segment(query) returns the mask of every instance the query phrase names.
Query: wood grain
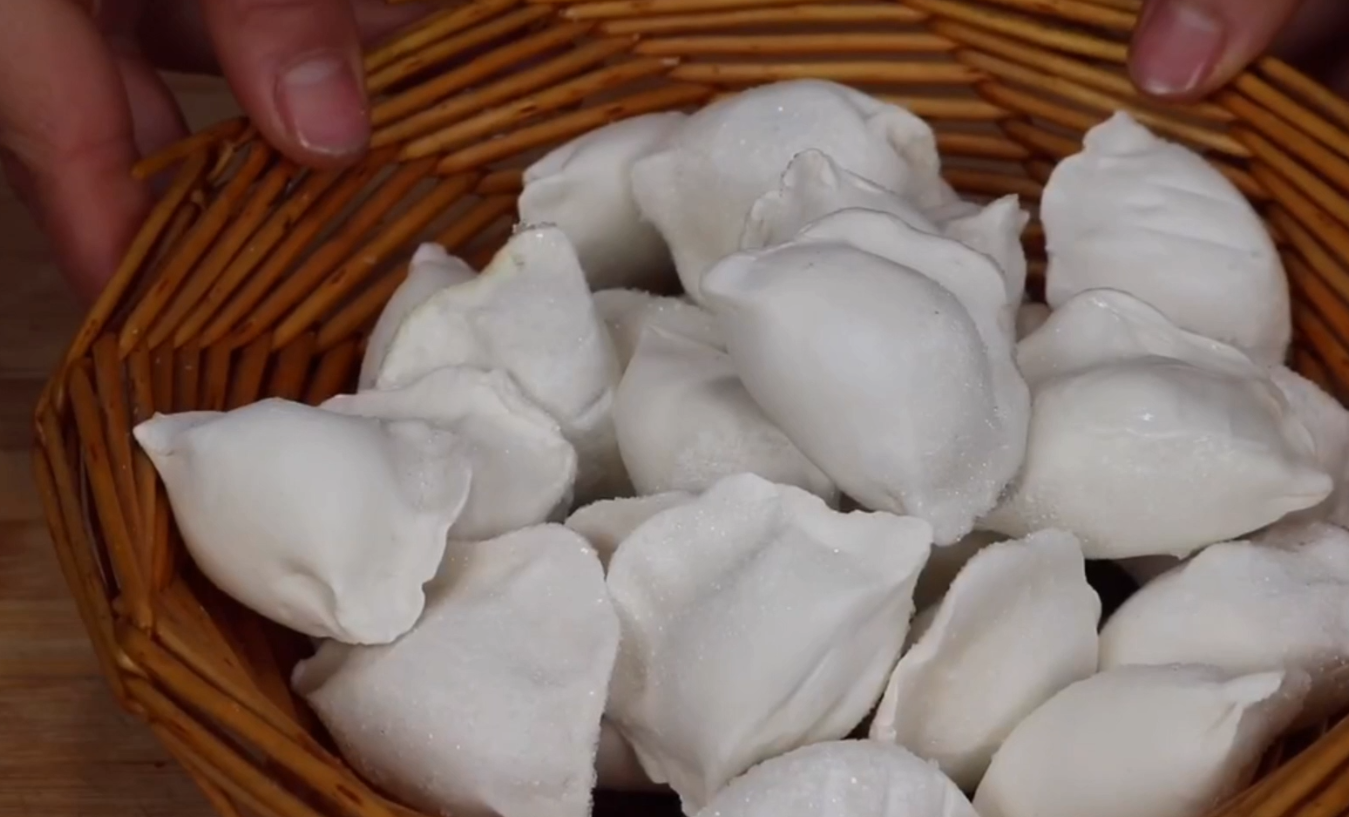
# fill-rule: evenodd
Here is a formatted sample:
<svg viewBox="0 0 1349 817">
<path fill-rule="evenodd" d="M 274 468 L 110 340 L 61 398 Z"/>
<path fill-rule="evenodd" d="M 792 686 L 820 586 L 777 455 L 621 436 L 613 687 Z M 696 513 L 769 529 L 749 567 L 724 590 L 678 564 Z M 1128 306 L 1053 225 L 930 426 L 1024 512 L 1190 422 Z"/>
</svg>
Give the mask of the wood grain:
<svg viewBox="0 0 1349 817">
<path fill-rule="evenodd" d="M 30 474 L 31 415 L 39 391 L 79 323 L 80 312 L 51 263 L 44 239 L 10 192 L 0 184 L 0 267 L 6 280 L 0 294 L 0 817 L 206 817 L 213 813 L 192 783 L 142 723 L 117 708 L 100 674 L 51 548 Z M 199 127 L 235 112 L 221 85 L 212 80 L 172 78 L 190 123 Z"/>
</svg>

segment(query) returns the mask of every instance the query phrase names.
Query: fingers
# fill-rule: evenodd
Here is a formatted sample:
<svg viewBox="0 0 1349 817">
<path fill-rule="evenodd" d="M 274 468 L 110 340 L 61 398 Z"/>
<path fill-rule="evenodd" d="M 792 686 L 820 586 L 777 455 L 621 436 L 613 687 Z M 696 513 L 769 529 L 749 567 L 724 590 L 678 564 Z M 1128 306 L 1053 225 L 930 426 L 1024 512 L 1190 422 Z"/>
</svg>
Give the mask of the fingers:
<svg viewBox="0 0 1349 817">
<path fill-rule="evenodd" d="M 1200 97 L 1227 82 L 1264 51 L 1299 4 L 1299 0 L 1147 0 L 1131 49 L 1130 72 L 1136 84 L 1145 92 L 1159 97 L 1184 100 Z"/>
<path fill-rule="evenodd" d="M 347 0 L 201 0 L 203 17 L 223 72 L 241 105 L 267 139 L 281 151 L 297 161 L 314 166 L 333 166 L 347 163 L 365 150 L 370 132 L 368 105 L 364 90 L 358 32 Z"/>
<path fill-rule="evenodd" d="M 64 270 L 83 295 L 94 295 L 112 274 L 149 204 L 148 192 L 130 177 L 129 170 L 137 158 L 134 129 L 117 63 L 88 16 L 69 0 L 5 0 L 4 26 L 0 26 L 0 145 L 9 155 L 5 163 L 21 194 L 31 201 Z"/>
</svg>

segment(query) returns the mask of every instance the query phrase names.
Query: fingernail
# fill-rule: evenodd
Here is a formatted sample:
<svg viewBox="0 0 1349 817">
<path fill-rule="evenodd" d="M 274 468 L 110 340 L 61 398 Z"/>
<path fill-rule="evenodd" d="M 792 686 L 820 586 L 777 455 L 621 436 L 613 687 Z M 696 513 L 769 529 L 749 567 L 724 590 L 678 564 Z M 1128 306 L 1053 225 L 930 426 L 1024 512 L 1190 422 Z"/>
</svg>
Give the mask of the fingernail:
<svg viewBox="0 0 1349 817">
<path fill-rule="evenodd" d="M 303 58 L 284 71 L 278 83 L 278 105 L 285 124 L 304 148 L 315 153 L 333 156 L 343 156 L 356 153 L 363 149 L 369 137 L 369 124 L 366 99 L 352 64 L 343 55 L 324 53 Z"/>
<path fill-rule="evenodd" d="M 1222 55 L 1226 37 L 1223 21 L 1206 8 L 1189 2 L 1163 2 L 1159 0 L 1143 20 L 1135 41 L 1136 45 L 1132 60 L 1135 79 L 1145 92 L 1159 96 L 1170 96 L 1189 93 L 1197 88 L 1215 69 Z"/>
</svg>

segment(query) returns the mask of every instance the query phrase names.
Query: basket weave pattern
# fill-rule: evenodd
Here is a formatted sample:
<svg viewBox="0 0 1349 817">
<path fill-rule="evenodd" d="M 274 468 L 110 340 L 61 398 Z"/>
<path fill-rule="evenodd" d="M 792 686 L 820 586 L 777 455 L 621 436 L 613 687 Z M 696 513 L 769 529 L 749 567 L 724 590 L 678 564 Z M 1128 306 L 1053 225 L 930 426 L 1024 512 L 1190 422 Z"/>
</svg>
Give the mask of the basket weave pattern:
<svg viewBox="0 0 1349 817">
<path fill-rule="evenodd" d="M 74 342 L 38 405 L 35 470 L 60 563 L 117 700 L 148 723 L 221 813 L 282 817 L 415 815 L 371 790 L 335 755 L 311 713 L 288 690 L 289 669 L 309 650 L 307 642 L 242 608 L 208 585 L 183 554 L 162 486 L 129 430 L 157 411 L 233 408 L 271 395 L 317 403 L 352 386 L 364 336 L 403 277 L 410 252 L 422 240 L 436 240 L 480 269 L 510 232 L 522 168 L 550 147 L 613 120 L 653 111 L 696 107 L 725 92 L 764 82 L 811 76 L 848 83 L 908 107 L 935 125 L 948 180 L 966 195 L 1019 194 L 1032 210 L 1055 161 L 1078 150 L 1083 132 L 1121 107 L 1161 134 L 1200 149 L 1256 204 L 1281 247 L 1294 296 L 1294 367 L 1343 400 L 1349 372 L 1349 105 L 1281 63 L 1265 60 L 1207 103 L 1180 107 L 1140 98 L 1122 71 L 1139 0 L 806 0 L 600 0 L 588 3 L 468 0 L 450 6 L 365 58 L 375 126 L 373 149 L 359 166 L 342 172 L 310 172 L 280 159 L 244 121 L 227 121 L 141 163 L 138 175 L 170 172 L 174 179 Z M 1349 729 L 1346 721 L 1300 752 L 1281 745 L 1267 758 L 1260 782 L 1219 811 L 1224 815 L 1334 815 L 1349 807 Z M 1044 234 L 1034 222 L 1025 234 L 1033 289 L 1043 283 Z"/>
</svg>

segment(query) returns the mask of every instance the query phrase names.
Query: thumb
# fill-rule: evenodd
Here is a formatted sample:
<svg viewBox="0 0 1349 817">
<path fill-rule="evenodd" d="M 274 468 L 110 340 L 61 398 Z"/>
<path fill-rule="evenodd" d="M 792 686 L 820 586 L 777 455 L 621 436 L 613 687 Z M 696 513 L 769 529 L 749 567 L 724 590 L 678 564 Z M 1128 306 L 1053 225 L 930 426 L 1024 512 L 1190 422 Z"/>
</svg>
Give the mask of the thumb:
<svg viewBox="0 0 1349 817">
<path fill-rule="evenodd" d="M 1147 0 L 1131 46 L 1130 74 L 1141 90 L 1156 97 L 1185 100 L 1201 97 L 1223 85 L 1264 52 L 1299 5 L 1301 0 Z"/>
</svg>

